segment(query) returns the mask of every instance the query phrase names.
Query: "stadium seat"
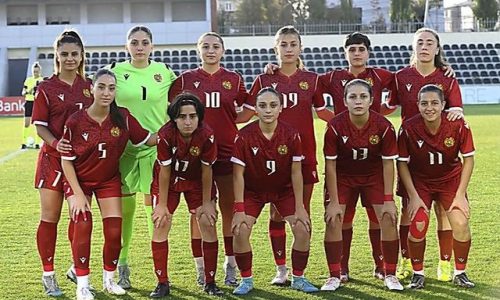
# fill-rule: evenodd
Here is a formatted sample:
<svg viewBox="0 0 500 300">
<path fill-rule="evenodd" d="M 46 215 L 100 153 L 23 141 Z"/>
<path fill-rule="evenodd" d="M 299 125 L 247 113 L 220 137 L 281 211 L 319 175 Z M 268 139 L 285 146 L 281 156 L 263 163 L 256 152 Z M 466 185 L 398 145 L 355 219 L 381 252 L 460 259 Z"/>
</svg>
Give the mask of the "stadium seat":
<svg viewBox="0 0 500 300">
<path fill-rule="evenodd" d="M 181 50 L 180 52 L 180 56 L 183 56 L 184 57 L 189 55 L 189 52 L 186 50 Z"/>
<path fill-rule="evenodd" d="M 113 51 L 111 51 L 110 54 L 110 58 L 116 58 L 118 56 L 117 52 Z"/>
<path fill-rule="evenodd" d="M 455 63 L 456 61 L 457 60 L 453 57 L 451 57 L 446 60 L 450 63 Z"/>
<path fill-rule="evenodd" d="M 180 61 L 179 57 L 175 56 L 176 57 L 172 57 L 172 62 L 175 63 L 179 63 Z"/>
<path fill-rule="evenodd" d="M 498 62 L 500 62 L 500 60 L 498 56 L 494 56 L 496 57 L 493 57 L 491 61 L 497 63 Z M 489 58 L 487 57 L 484 59 L 482 60 L 485 62 L 490 62 L 490 61 L 486 61 L 486 58 Z"/>
<path fill-rule="evenodd" d="M 252 48 L 251 50 L 251 54 L 258 54 L 259 52 L 259 50 L 255 48 Z"/>
<path fill-rule="evenodd" d="M 341 65 L 340 61 L 336 60 L 333 62 L 333 66 L 336 67 L 340 67 Z"/>
<path fill-rule="evenodd" d="M 322 61 L 320 60 L 316 60 L 314 64 L 316 68 L 317 67 L 323 67 L 324 66 Z"/>
<path fill-rule="evenodd" d="M 484 78 L 484 77 L 488 77 L 489 75 L 487 71 L 480 71 L 480 76 Z"/>
<path fill-rule="evenodd" d="M 330 51 L 331 53 L 335 53 L 339 51 L 338 50 L 337 47 L 330 47 Z"/>
<path fill-rule="evenodd" d="M 325 69 L 323 67 L 319 67 L 316 69 L 316 73 L 320 74 L 324 74 L 325 73 Z"/>
<path fill-rule="evenodd" d="M 403 65 L 404 63 L 402 59 L 399 58 L 395 60 L 395 64 L 399 65 Z"/>
<path fill-rule="evenodd" d="M 478 56 L 475 56 L 474 58 L 474 62 L 477 63 L 481 63 L 482 61 L 482 57 Z"/>
<path fill-rule="evenodd" d="M 178 50 L 174 50 L 171 52 L 171 56 L 179 56 L 179 51 Z"/>
<path fill-rule="evenodd" d="M 106 58 L 101 58 L 99 62 L 101 65 L 102 66 L 103 65 L 107 65 L 108 63 L 108 59 Z"/>
<path fill-rule="evenodd" d="M 394 52 L 393 55 L 394 58 L 398 58 L 402 57 L 402 54 L 399 52 Z"/>
<path fill-rule="evenodd" d="M 314 62 L 312 61 L 306 61 L 305 63 L 307 68 L 311 68 L 314 67 Z"/>
<path fill-rule="evenodd" d="M 408 52 L 403 52 L 403 57 L 405 58 L 409 58 L 410 57 L 410 53 Z"/>
<path fill-rule="evenodd" d="M 189 53 L 190 56 L 194 56 L 197 57 L 197 55 L 198 55 L 196 50 L 190 50 Z"/>
<path fill-rule="evenodd" d="M 261 64 L 258 62 L 254 62 L 252 66 L 254 69 L 261 69 Z"/>
<path fill-rule="evenodd" d="M 479 56 L 480 54 L 479 50 L 472 50 L 471 53 L 472 56 Z"/>
<path fill-rule="evenodd" d="M 320 53 L 321 52 L 320 48 L 316 47 L 313 47 L 312 50 L 313 53 Z"/>
<path fill-rule="evenodd" d="M 268 54 L 268 52 L 266 48 L 260 48 L 259 53 L 262 54 Z"/>
<path fill-rule="evenodd" d="M 476 70 L 476 65 L 474 64 L 470 64 L 468 67 L 469 70 Z"/>
<path fill-rule="evenodd" d="M 492 83 L 490 78 L 483 78 L 482 81 L 483 84 L 491 84 Z"/>
<path fill-rule="evenodd" d="M 500 79 L 498 77 L 494 77 L 493 79 L 492 77 L 492 83 L 495 84 L 500 84 Z"/>
<path fill-rule="evenodd" d="M 239 62 L 235 63 L 235 69 L 243 69 L 243 64 Z"/>
<path fill-rule="evenodd" d="M 226 68 L 230 70 L 234 69 L 234 67 L 233 63 L 229 62 L 228 63 L 224 63 L 225 67 Z"/>
<path fill-rule="evenodd" d="M 185 63 L 189 62 L 189 60 L 187 56 L 181 55 L 181 60 L 180 58 L 181 62 L 181 63 Z"/>
<path fill-rule="evenodd" d="M 445 51 L 445 57 L 453 57 L 454 56 L 454 52 L 452 51 Z"/>
<path fill-rule="evenodd" d="M 465 44 L 460 44 L 460 49 L 464 50 L 467 49 L 467 45 Z"/>
<path fill-rule="evenodd" d="M 463 85 L 465 83 L 463 79 L 459 78 L 457 79 L 459 84 L 459 85 Z"/>
<path fill-rule="evenodd" d="M 269 56 L 264 54 L 265 55 L 261 55 L 260 57 L 260 61 L 264 62 L 268 63 L 266 62 L 270 62 Z"/>
<path fill-rule="evenodd" d="M 465 60 L 466 63 L 470 64 L 474 63 L 474 59 L 471 57 L 466 57 Z"/>
<path fill-rule="evenodd" d="M 92 58 L 98 58 L 99 57 L 99 53 L 97 52 L 92 52 L 91 55 Z"/>
<path fill-rule="evenodd" d="M 163 63 L 168 64 L 170 64 L 171 60 L 170 61 L 170 57 L 163 57 Z"/>
<path fill-rule="evenodd" d="M 321 54 L 317 53 L 318 54 L 314 54 L 313 59 L 316 60 L 321 60 L 322 58 Z"/>
<path fill-rule="evenodd" d="M 246 68 L 244 71 L 244 75 L 253 75 L 253 73 L 252 69 L 250 69 Z"/>
<path fill-rule="evenodd" d="M 385 58 L 392 58 L 393 54 L 392 56 L 392 52 L 385 52 L 384 55 Z"/>
<path fill-rule="evenodd" d="M 156 50 L 155 52 L 154 50 L 153 56 L 156 57 L 161 57 L 162 56 L 162 52 L 158 50 Z"/>
<path fill-rule="evenodd" d="M 475 71 L 472 71 L 471 73 L 471 77 L 475 78 L 480 77 L 479 72 Z"/>
<path fill-rule="evenodd" d="M 250 50 L 246 48 L 242 50 L 242 54 L 247 55 L 251 54 L 250 53 Z"/>
<path fill-rule="evenodd" d="M 460 56 L 457 58 L 457 63 L 461 64 L 465 63 L 465 61 L 464 57 Z"/>
<path fill-rule="evenodd" d="M 408 47 L 406 45 L 402 45 L 399 47 L 400 51 L 406 51 L 404 52 L 408 51 Z"/>
<path fill-rule="evenodd" d="M 193 63 L 197 63 L 198 61 L 198 57 L 196 56 L 192 56 L 189 58 L 189 62 Z"/>
<path fill-rule="evenodd" d="M 241 55 L 241 50 L 239 49 L 234 49 L 233 52 L 234 55 Z"/>
<path fill-rule="evenodd" d="M 336 58 L 336 60 L 341 59 L 340 55 L 336 53 L 333 53 L 331 58 L 335 60 Z"/>
<path fill-rule="evenodd" d="M 41 53 L 38 55 L 38 59 L 46 59 L 46 57 L 45 53 Z"/>
<path fill-rule="evenodd" d="M 473 80 L 471 78 L 467 78 L 465 79 L 465 83 L 466 85 L 470 84 L 474 84 Z"/>
<path fill-rule="evenodd" d="M 462 54 L 465 56 L 471 56 L 471 52 L 468 50 L 464 50 Z"/>
<path fill-rule="evenodd" d="M 398 52 L 399 51 L 399 47 L 394 45 L 390 47 L 390 51 L 394 52 Z"/>
<path fill-rule="evenodd" d="M 482 79 L 480 78 L 474 78 L 473 80 L 473 84 L 482 84 Z"/>
<path fill-rule="evenodd" d="M 374 46 L 373 51 L 376 52 L 380 52 L 381 51 L 381 47 L 379 46 Z"/>
<path fill-rule="evenodd" d="M 452 50 L 458 50 L 459 48 L 460 47 L 456 44 L 452 44 L 451 47 Z"/>
<path fill-rule="evenodd" d="M 121 51 L 118 53 L 118 57 L 123 57 L 123 58 L 127 57 L 127 53 L 123 51 Z"/>
<path fill-rule="evenodd" d="M 375 57 L 378 58 L 383 58 L 384 57 L 383 53 L 379 52 L 377 52 L 376 54 L 375 52 Z"/>
<path fill-rule="evenodd" d="M 468 47 L 468 49 L 476 49 L 476 45 L 474 44 L 469 44 Z"/>
<path fill-rule="evenodd" d="M 153 55 L 153 60 L 156 62 L 162 62 L 162 58 L 160 57 L 154 57 Z"/>
<path fill-rule="evenodd" d="M 197 64 L 190 64 L 189 67 L 189 69 L 195 69 L 199 67 L 199 65 Z"/>
<path fill-rule="evenodd" d="M 443 50 L 450 50 L 450 48 L 451 50 L 450 45 L 446 44 L 444 45 L 443 46 Z"/>
<path fill-rule="evenodd" d="M 327 62 L 326 60 L 324 64 L 325 66 L 326 67 L 332 67 L 333 66 L 333 62 L 331 60 L 327 60 Z"/>
<path fill-rule="evenodd" d="M 500 76 L 500 74 L 497 74 L 497 71 L 493 70 L 491 71 L 489 71 L 488 75 L 491 77 L 495 77 Z"/>
<path fill-rule="evenodd" d="M 397 70 L 397 68 L 393 65 L 389 65 L 389 71 L 394 72 L 398 71 Z"/>
<path fill-rule="evenodd" d="M 256 75 L 262 74 L 262 71 L 258 69 L 254 69 L 253 74 Z"/>
<path fill-rule="evenodd" d="M 234 57 L 234 61 L 242 61 L 243 60 L 241 55 L 238 55 Z"/>
<path fill-rule="evenodd" d="M 96 72 L 98 70 L 98 66 L 94 65 L 93 64 L 90 68 L 91 73 L 92 72 Z"/>
<path fill-rule="evenodd" d="M 338 53 L 339 51 L 341 55 L 342 54 L 345 52 L 344 47 L 340 47 Z"/>
<path fill-rule="evenodd" d="M 251 60 L 255 62 L 256 61 L 260 61 L 261 60 L 259 55 L 252 55 Z"/>
</svg>

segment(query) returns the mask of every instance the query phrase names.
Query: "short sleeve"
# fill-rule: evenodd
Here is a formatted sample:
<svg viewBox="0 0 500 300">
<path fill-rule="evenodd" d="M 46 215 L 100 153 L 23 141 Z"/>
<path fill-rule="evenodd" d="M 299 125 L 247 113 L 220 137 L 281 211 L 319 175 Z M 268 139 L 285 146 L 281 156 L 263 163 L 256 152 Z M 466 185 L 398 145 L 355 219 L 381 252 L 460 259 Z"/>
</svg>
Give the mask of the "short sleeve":
<svg viewBox="0 0 500 300">
<path fill-rule="evenodd" d="M 460 132 L 460 153 L 461 153 L 463 157 L 473 156 L 475 152 L 475 149 L 471 130 L 470 129 L 469 124 L 465 121 L 462 120 L 463 124 L 461 125 Z"/>
<path fill-rule="evenodd" d="M 211 165 L 216 161 L 217 157 L 217 149 L 213 133 L 209 134 L 211 135 L 207 135 L 207 137 L 203 145 L 203 151 L 201 155 L 201 162 L 206 165 Z"/>
<path fill-rule="evenodd" d="M 295 133 L 292 138 L 291 143 L 291 148 L 292 160 L 295 162 L 299 162 L 303 160 L 303 156 L 302 147 L 301 141 L 299 133 Z"/>
<path fill-rule="evenodd" d="M 337 148 L 337 143 L 338 135 L 333 126 L 334 125 L 330 123 L 327 125 L 327 129 L 325 133 L 324 140 L 324 145 L 323 150 L 325 157 L 325 159 L 330 160 L 336 160 L 338 155 Z"/>
<path fill-rule="evenodd" d="M 320 111 L 326 108 L 326 104 L 325 100 L 323 96 L 324 89 L 320 79 L 321 77 L 317 74 L 316 81 L 316 88 L 315 92 L 313 96 L 313 106 L 316 111 Z"/>
<path fill-rule="evenodd" d="M 130 141 L 132 142 L 133 146 L 138 147 L 144 145 L 147 141 L 151 135 L 151 133 L 144 129 L 137 120 L 137 119 L 130 114 L 128 114 L 127 119 L 128 128 L 130 137 Z"/>
<path fill-rule="evenodd" d="M 170 103 L 174 100 L 176 96 L 182 92 L 183 86 L 183 74 L 176 79 L 174 81 L 172 85 L 169 90 L 168 95 L 168 99 Z"/>
<path fill-rule="evenodd" d="M 162 166 L 167 166 L 171 164 L 172 162 L 172 158 L 173 156 L 171 151 L 172 147 L 170 144 L 169 138 L 166 136 L 164 131 L 160 130 L 158 134 L 157 155 L 157 159 L 158 163 Z"/>
<path fill-rule="evenodd" d="M 456 108 L 454 109 L 458 108 L 462 109 L 463 108 L 462 97 L 458 82 L 456 79 L 453 79 L 448 90 L 446 94 L 445 100 L 447 101 L 447 108 L 451 109 Z"/>
<path fill-rule="evenodd" d="M 246 166 L 246 160 L 244 155 L 244 151 L 245 143 L 244 138 L 241 136 L 237 136 L 235 140 L 235 144 L 233 150 L 233 154 L 231 158 L 231 162 L 240 165 L 244 167 Z"/>
<path fill-rule="evenodd" d="M 49 101 L 43 88 L 38 88 L 35 97 L 32 116 L 32 122 L 35 126 L 36 125 L 48 126 L 49 118 Z"/>
<path fill-rule="evenodd" d="M 398 161 L 402 161 L 409 162 L 410 158 L 410 155 L 408 149 L 408 134 L 405 128 L 401 127 L 399 132 L 398 143 Z"/>
<path fill-rule="evenodd" d="M 250 88 L 249 99 L 248 103 L 254 110 L 256 103 L 256 97 L 258 93 L 262 88 L 262 85 L 260 75 L 255 79 L 255 80 L 252 85 L 251 90 Z"/>
<path fill-rule="evenodd" d="M 386 127 L 383 134 L 382 139 L 382 147 L 381 151 L 382 159 L 396 159 L 398 156 L 398 149 L 395 130 L 392 124 L 388 123 Z"/>
</svg>

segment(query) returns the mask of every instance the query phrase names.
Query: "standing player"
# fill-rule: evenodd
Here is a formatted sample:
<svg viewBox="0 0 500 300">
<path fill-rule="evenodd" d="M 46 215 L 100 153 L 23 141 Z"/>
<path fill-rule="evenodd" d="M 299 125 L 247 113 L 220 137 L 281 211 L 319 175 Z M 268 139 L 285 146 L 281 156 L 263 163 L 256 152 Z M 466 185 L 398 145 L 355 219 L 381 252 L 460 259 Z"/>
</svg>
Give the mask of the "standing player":
<svg viewBox="0 0 500 300">
<path fill-rule="evenodd" d="M 65 128 L 64 139 L 68 141 L 72 150 L 61 155 L 64 174 L 64 190 L 69 204 L 71 219 L 75 222 L 72 243 L 72 250 L 77 283 L 76 295 L 78 300 L 90 300 L 95 298 L 89 289 L 89 272 L 91 234 L 93 225 L 90 206 L 92 194 L 95 194 L 102 215 L 104 237 L 103 258 L 104 265 L 103 276 L 103 289 L 111 294 L 118 295 L 126 294 L 125 290 L 116 284 L 113 279 L 121 246 L 121 180 L 119 172 L 119 160 L 129 140 L 137 147 L 146 144 L 150 146 L 156 145 L 156 136 L 143 129 L 137 121 L 126 109 L 118 108 L 114 100 L 115 96 L 116 78 L 110 70 L 102 69 L 95 74 L 92 91 L 94 102 L 88 109 L 78 111 L 68 118 Z"/>
<path fill-rule="evenodd" d="M 26 78 L 23 87 L 22 94 L 25 98 L 24 107 L 24 117 L 23 140 L 21 149 L 25 149 L 29 146 L 38 149 L 40 148 L 38 138 L 34 132 L 32 132 L 33 127 L 30 127 L 31 119 L 33 108 L 33 104 L 37 86 L 43 79 L 41 72 L 41 68 L 40 63 L 36 62 L 31 66 L 32 76 Z"/>
<path fill-rule="evenodd" d="M 285 26 L 278 30 L 275 37 L 275 50 L 280 60 L 278 71 L 273 74 L 262 74 L 257 77 L 251 89 L 252 102 L 254 102 L 257 93 L 264 87 L 272 87 L 283 95 L 283 111 L 280 115 L 280 120 L 286 122 L 299 131 L 302 143 L 304 158 L 302 162 L 302 170 L 304 183 L 303 194 L 304 207 L 309 214 L 310 204 L 314 183 L 318 182 L 316 152 L 316 147 L 313 118 L 311 110 L 315 110 L 319 118 L 328 122 L 333 116 L 332 112 L 326 109 L 319 85 L 319 77 L 316 73 L 305 71 L 300 69 L 301 38 L 299 32 L 292 26 Z M 278 285 L 285 284 L 288 279 L 288 271 L 286 265 L 286 238 L 285 223 L 282 218 L 271 205 L 271 219 L 269 225 L 269 233 L 273 249 L 273 253 L 277 267 L 277 275 L 271 282 Z"/>
<path fill-rule="evenodd" d="M 290 224 L 294 237 L 294 242 L 292 248 L 292 279 L 291 288 L 310 293 L 319 290 L 303 277 L 309 256 L 311 226 L 309 216 L 304 206 L 303 198 L 303 183 L 301 167 L 302 154 L 301 147 L 301 141 L 298 131 L 278 120 L 279 115 L 282 109 L 281 96 L 275 89 L 267 87 L 257 93 L 255 110 L 259 119 L 241 129 L 236 141 L 233 156 L 231 160 L 234 164 L 233 176 L 235 197 L 233 222 L 234 244 L 236 260 L 241 273 L 242 280 L 233 293 L 239 295 L 248 294 L 253 288 L 252 265 L 252 251 L 250 243 L 250 237 L 253 226 L 265 204 L 269 202 L 274 206 L 277 212 Z"/>
<path fill-rule="evenodd" d="M 213 131 L 204 123 L 204 106 L 194 94 L 182 93 L 175 97 L 168 110 L 171 121 L 164 125 L 159 131 L 158 160 L 155 164 L 153 180 L 151 192 L 155 206 L 153 216 L 155 226 L 152 242 L 152 248 L 155 273 L 158 279 L 157 288 L 149 295 L 153 298 L 159 298 L 170 294 L 167 271 L 169 242 L 168 237 L 172 224 L 172 216 L 179 204 L 181 193 L 184 194 L 190 213 L 196 216 L 197 226 L 201 230 L 204 267 L 204 291 L 210 295 L 222 296 L 223 292 L 215 285 L 215 280 L 218 252 L 218 244 L 216 228 L 217 213 L 216 208 L 216 189 L 212 175 L 212 166 L 217 158 L 217 150 Z"/>
<path fill-rule="evenodd" d="M 222 226 L 224 239 L 225 253 L 224 269 L 226 285 L 236 285 L 236 262 L 234 257 L 231 224 L 233 212 L 234 195 L 232 177 L 232 164 L 230 160 L 237 131 L 236 122 L 247 122 L 254 113 L 253 107 L 247 103 L 248 95 L 241 77 L 238 73 L 222 68 L 220 62 L 224 53 L 224 41 L 218 33 L 209 32 L 202 35 L 198 41 L 198 52 L 202 63 L 200 68 L 187 71 L 177 78 L 169 92 L 169 99 L 173 99 L 177 95 L 183 91 L 189 91 L 201 99 L 205 107 L 205 121 L 214 131 L 218 151 L 217 160 L 213 166 L 214 178 L 217 185 L 219 205 L 222 216 Z M 191 240 L 192 250 L 198 273 L 198 283 L 202 286 L 204 277 L 201 241 L 193 215 L 191 221 L 192 229 Z M 234 105 L 243 106 L 243 111 L 237 114 Z"/>
<path fill-rule="evenodd" d="M 369 83 L 371 87 L 373 100 L 370 109 L 376 112 L 380 112 L 380 108 L 382 101 L 382 94 L 383 90 L 389 89 L 392 85 L 394 74 L 382 68 L 368 67 L 367 62 L 369 58 L 369 51 L 371 43 L 367 36 L 357 31 L 346 36 L 344 42 L 345 56 L 350 66 L 346 69 L 339 69 L 331 71 L 321 76 L 320 79 L 324 87 L 324 92 L 325 102 L 332 103 L 336 116 L 347 109 L 344 100 L 345 85 L 352 80 L 357 79 L 362 79 Z M 377 218 L 373 209 L 369 204 L 369 199 L 362 201 L 369 218 L 369 234 L 372 250 L 372 256 L 375 262 L 374 277 L 384 280 L 384 264 L 380 240 L 380 228 Z M 348 204 L 344 215 L 342 227 L 342 241 L 341 278 L 342 282 L 347 282 L 349 278 L 349 265 L 350 251 L 353 233 L 353 226 L 352 222 L 354 218 L 356 207 Z"/>
<path fill-rule="evenodd" d="M 409 66 L 399 71 L 395 75 L 394 86 L 391 90 L 388 104 L 383 104 L 381 110 L 385 113 L 394 110 L 397 106 L 401 106 L 401 116 L 404 121 L 418 114 L 418 92 L 425 84 L 436 84 L 442 88 L 446 104 L 445 108 L 448 112 L 447 118 L 452 121 L 463 117 L 462 101 L 457 79 L 450 77 L 446 77 L 444 69 L 446 65 L 443 55 L 443 50 L 440 43 L 438 34 L 434 30 L 427 28 L 421 28 L 415 33 L 413 41 L 413 52 Z M 451 227 L 445 212 L 440 203 L 434 205 L 436 214 L 440 253 L 440 260 L 437 271 L 438 281 L 451 281 L 451 261 L 453 239 Z M 409 276 L 411 272 L 411 263 L 409 259 L 407 240 L 410 221 L 406 208 L 408 197 L 402 184 L 398 184 L 398 193 L 402 198 L 402 211 L 400 225 L 400 240 L 402 257 L 398 274 L 400 279 Z"/>
<path fill-rule="evenodd" d="M 341 221 L 344 217 L 347 207 L 355 207 L 358 197 L 371 206 L 380 225 L 381 223 L 381 243 L 385 274 L 384 282 L 389 290 L 404 290 L 395 275 L 398 255 L 397 210 L 393 200 L 394 160 L 397 156 L 396 136 L 392 124 L 381 115 L 369 109 L 373 102 L 371 86 L 368 82 L 362 79 L 355 79 L 346 84 L 344 92 L 344 103 L 348 110 L 339 114 L 328 124 L 324 142 L 326 185 L 327 191 L 325 199 L 325 217 L 326 227 L 324 244 L 330 273 L 330 277 L 321 289 L 335 291 L 340 285 L 342 242 Z"/>
<path fill-rule="evenodd" d="M 126 48 L 131 56 L 131 60 L 112 64 L 111 68 L 116 75 L 117 81 L 116 92 L 116 101 L 119 106 L 127 108 L 143 127 L 151 132 L 157 132 L 161 126 L 165 124 L 169 89 L 176 76 L 172 70 L 164 64 L 153 61 L 148 58 L 153 50 L 151 30 L 144 26 L 135 26 L 128 31 Z M 156 156 L 156 147 L 132 147 L 129 143 L 120 161 L 120 171 L 122 178 L 122 248 L 119 261 L 119 285 L 127 290 L 131 287 L 130 278 L 130 270 L 128 264 L 128 255 L 132 238 L 133 224 L 136 204 L 135 195 L 138 192 L 144 193 L 144 201 L 150 238 L 153 232 L 151 197 L 149 193 L 152 180 L 153 166 Z"/>
<path fill-rule="evenodd" d="M 62 295 L 56 280 L 54 268 L 54 259 L 57 234 L 57 225 L 60 218 L 63 200 L 62 172 L 60 156 L 57 148 L 63 133 L 64 124 L 70 115 L 80 109 L 88 107 L 92 102 L 92 96 L 90 92 L 91 81 L 85 78 L 84 67 L 85 50 L 81 39 L 77 32 L 72 30 L 64 30 L 56 39 L 54 43 L 54 68 L 55 74 L 38 86 L 34 102 L 32 121 L 36 127 L 37 133 L 44 142 L 38 158 L 35 180 L 35 187 L 39 189 L 41 205 L 41 218 L 37 233 L 37 245 L 43 268 L 42 282 L 46 294 L 50 296 L 58 296 Z M 69 235 L 72 239 L 72 231 L 70 222 Z M 67 150 L 67 146 L 60 149 Z"/>
<path fill-rule="evenodd" d="M 474 146 L 471 131 L 468 124 L 464 120 L 450 121 L 443 112 L 445 107 L 445 98 L 443 90 L 438 85 L 426 85 L 418 92 L 418 109 L 420 113 L 404 122 L 400 131 L 399 144 L 399 174 L 405 186 L 409 200 L 407 207 L 410 219 L 409 250 L 414 274 L 408 287 L 416 289 L 424 288 L 424 255 L 426 242 L 425 237 L 429 222 L 429 210 L 433 201 L 438 201 L 445 210 L 453 231 L 453 249 L 455 261 L 455 269 L 453 277 L 454 284 L 468 288 L 474 287 L 474 283 L 469 280 L 465 273 L 465 269 L 471 242 L 471 234 L 469 224 L 470 210 L 466 193 L 474 165 Z M 463 166 L 459 156 L 459 152 L 463 159 Z"/>
</svg>

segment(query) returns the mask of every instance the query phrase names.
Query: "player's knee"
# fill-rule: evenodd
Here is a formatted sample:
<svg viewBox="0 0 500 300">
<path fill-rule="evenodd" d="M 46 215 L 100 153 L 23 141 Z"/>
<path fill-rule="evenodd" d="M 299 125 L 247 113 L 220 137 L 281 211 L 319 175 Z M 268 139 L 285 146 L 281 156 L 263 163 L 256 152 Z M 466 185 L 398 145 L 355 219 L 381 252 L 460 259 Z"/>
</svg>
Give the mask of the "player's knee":
<svg viewBox="0 0 500 300">
<path fill-rule="evenodd" d="M 308 241 L 310 236 L 305 225 L 301 222 L 297 222 L 292 228 L 292 232 L 294 236 L 294 238 L 298 241 Z"/>
<path fill-rule="evenodd" d="M 429 225 L 429 217 L 428 215 L 423 208 L 420 208 L 413 219 L 410 224 L 409 232 L 412 238 L 419 240 L 424 239 Z"/>
</svg>

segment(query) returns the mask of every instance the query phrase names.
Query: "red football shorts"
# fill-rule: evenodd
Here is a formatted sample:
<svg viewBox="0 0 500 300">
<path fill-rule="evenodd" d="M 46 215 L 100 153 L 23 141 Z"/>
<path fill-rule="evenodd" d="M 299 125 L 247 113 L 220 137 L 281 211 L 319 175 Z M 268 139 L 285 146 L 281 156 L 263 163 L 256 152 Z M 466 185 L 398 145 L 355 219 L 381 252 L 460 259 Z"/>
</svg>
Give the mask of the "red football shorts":
<svg viewBox="0 0 500 300">
<path fill-rule="evenodd" d="M 80 182 L 80 186 L 83 190 L 84 194 L 91 197 L 94 193 L 97 199 L 116 197 L 121 197 L 122 193 L 121 192 L 121 180 L 120 176 L 116 176 L 106 182 L 94 184 L 96 183 L 91 184 L 83 182 Z M 74 192 L 69 184 L 67 180 L 63 180 L 63 184 L 64 192 L 67 199 L 70 196 L 74 195 Z"/>
<path fill-rule="evenodd" d="M 233 172 L 233 164 L 231 161 L 227 160 L 218 160 L 212 165 L 213 175 L 214 176 L 220 176 L 231 175 Z"/>
<path fill-rule="evenodd" d="M 179 180 L 174 184 L 171 183 L 169 189 L 167 206 L 170 213 L 173 214 L 176 210 L 180 203 L 180 197 L 181 193 L 183 193 L 190 213 L 194 214 L 197 208 L 201 206 L 203 202 L 202 193 L 202 186 L 201 182 L 195 181 Z M 158 204 L 159 196 L 159 190 L 157 190 L 152 188 L 151 191 L 153 203 L 153 208 Z M 211 198 L 213 200 L 215 200 L 217 191 L 215 184 L 216 183 L 212 183 Z"/>
<path fill-rule="evenodd" d="M 418 178 L 413 178 L 413 182 L 415 186 L 417 192 L 420 197 L 424 202 L 429 209 L 431 208 L 432 201 L 438 201 L 442 206 L 445 210 L 448 210 L 453 202 L 455 195 L 460 183 L 460 175 L 449 180 L 440 182 L 431 182 L 423 180 L 419 180 Z"/>
<path fill-rule="evenodd" d="M 244 194 L 244 198 L 245 212 L 246 214 L 256 218 L 259 216 L 266 203 L 271 203 L 282 217 L 286 217 L 295 214 L 295 198 L 292 187 L 283 190 L 279 192 L 265 192 L 259 193 L 251 191 L 245 189 Z"/>
<path fill-rule="evenodd" d="M 63 178 L 63 173 L 61 165 L 61 158 L 52 156 L 42 151 L 39 152 L 36 170 L 35 179 L 35 188 L 43 188 L 52 190 L 60 192 L 63 192 L 63 186 L 62 182 Z"/>
</svg>

